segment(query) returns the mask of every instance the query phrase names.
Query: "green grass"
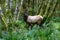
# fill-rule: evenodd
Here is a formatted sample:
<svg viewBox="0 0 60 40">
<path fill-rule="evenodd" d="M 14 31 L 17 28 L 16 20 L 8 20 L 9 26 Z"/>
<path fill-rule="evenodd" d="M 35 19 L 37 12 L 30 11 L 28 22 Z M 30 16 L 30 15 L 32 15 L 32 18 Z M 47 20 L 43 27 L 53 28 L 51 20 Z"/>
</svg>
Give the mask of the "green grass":
<svg viewBox="0 0 60 40">
<path fill-rule="evenodd" d="M 39 29 L 38 25 L 35 24 L 32 29 L 33 30 L 26 30 L 28 29 L 24 27 L 26 27 L 26 23 L 22 21 L 21 20 L 16 22 L 16 24 L 17 24 L 19 28 L 16 27 L 12 29 L 14 30 L 10 31 L 9 30 L 5 31 L 1 30 L 0 33 L 0 40 L 60 40 L 60 23 L 56 21 L 58 20 L 54 19 L 53 21 L 53 17 L 48 24 L 42 24 L 44 25 L 40 28 Z M 14 23 L 15 23 L 15 22 L 14 21 Z"/>
</svg>

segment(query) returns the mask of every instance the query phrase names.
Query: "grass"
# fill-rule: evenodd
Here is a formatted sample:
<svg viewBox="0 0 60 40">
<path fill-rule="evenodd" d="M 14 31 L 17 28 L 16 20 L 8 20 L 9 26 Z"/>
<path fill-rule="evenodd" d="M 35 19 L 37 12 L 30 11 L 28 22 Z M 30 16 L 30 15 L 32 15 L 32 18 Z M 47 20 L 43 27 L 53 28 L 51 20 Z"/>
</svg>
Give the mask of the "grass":
<svg viewBox="0 0 60 40">
<path fill-rule="evenodd" d="M 12 31 L 7 30 L 7 31 L 0 30 L 0 40 L 60 40 L 60 23 L 58 22 L 57 21 L 57 20 L 52 18 L 48 24 L 42 24 L 44 25 L 40 28 L 37 27 L 39 26 L 35 24 L 32 29 L 33 30 L 28 30 L 25 28 L 26 24 L 25 22 L 21 21 L 17 21 L 16 24 L 17 24 L 19 28 L 15 27 L 15 29 L 14 27 Z"/>
</svg>

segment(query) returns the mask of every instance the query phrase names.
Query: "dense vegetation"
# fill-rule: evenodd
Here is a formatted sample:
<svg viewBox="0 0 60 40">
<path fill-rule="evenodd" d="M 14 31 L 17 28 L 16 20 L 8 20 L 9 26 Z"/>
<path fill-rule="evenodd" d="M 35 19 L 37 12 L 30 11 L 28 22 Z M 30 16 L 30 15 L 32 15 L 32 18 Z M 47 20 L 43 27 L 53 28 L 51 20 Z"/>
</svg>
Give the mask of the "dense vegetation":
<svg viewBox="0 0 60 40">
<path fill-rule="evenodd" d="M 60 40 L 60 0 L 0 0 L 0 40 Z M 23 21 L 23 15 L 25 10 L 27 10 L 28 14 L 31 15 L 41 15 L 46 18 L 47 18 L 45 22 L 42 26 L 43 27 L 38 28 L 40 27 L 36 24 L 33 26 L 32 31 L 29 27 L 29 30 L 25 27 L 29 25 L 25 24 L 27 23 Z"/>
</svg>

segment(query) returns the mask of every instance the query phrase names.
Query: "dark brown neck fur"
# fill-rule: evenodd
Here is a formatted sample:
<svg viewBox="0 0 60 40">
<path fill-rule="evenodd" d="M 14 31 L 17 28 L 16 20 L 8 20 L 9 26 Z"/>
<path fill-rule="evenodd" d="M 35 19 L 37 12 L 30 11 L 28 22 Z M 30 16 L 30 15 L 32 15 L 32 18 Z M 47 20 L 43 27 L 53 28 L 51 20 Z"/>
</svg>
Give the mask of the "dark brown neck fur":
<svg viewBox="0 0 60 40">
<path fill-rule="evenodd" d="M 27 12 L 25 12 L 23 18 L 25 22 L 27 22 L 28 16 Z"/>
</svg>

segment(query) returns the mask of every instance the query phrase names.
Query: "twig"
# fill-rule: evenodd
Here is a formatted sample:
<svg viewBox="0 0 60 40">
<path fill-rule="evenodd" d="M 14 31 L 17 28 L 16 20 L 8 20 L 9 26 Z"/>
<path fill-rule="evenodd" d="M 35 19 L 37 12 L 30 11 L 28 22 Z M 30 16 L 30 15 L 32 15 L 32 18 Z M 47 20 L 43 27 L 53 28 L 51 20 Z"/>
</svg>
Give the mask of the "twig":
<svg viewBox="0 0 60 40">
<path fill-rule="evenodd" d="M 19 16 L 21 12 L 22 5 L 24 0 L 21 0 L 21 2 L 19 10 L 20 11 L 17 16 L 17 21 L 19 18 Z"/>
</svg>

